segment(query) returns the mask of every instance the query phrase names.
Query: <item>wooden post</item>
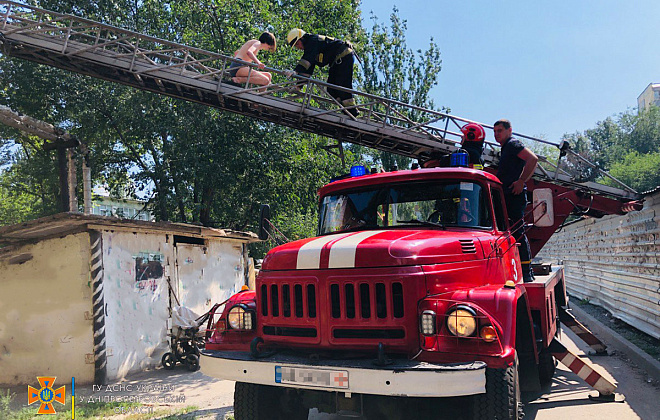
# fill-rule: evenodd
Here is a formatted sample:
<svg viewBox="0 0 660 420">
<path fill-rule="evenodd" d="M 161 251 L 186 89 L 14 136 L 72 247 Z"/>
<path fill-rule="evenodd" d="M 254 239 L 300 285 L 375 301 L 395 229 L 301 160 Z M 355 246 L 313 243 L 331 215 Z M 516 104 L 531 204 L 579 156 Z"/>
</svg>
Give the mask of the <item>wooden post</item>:
<svg viewBox="0 0 660 420">
<path fill-rule="evenodd" d="M 74 155 L 74 151 L 69 147 L 66 151 L 67 159 L 67 164 L 68 174 L 67 178 L 68 184 L 68 212 L 78 212 L 78 201 L 76 192 L 77 184 L 77 168 L 75 163 Z"/>
<path fill-rule="evenodd" d="M 91 169 L 89 165 L 88 157 L 86 154 L 83 158 L 82 170 L 83 182 L 84 208 L 84 214 L 92 214 L 91 184 Z"/>
<path fill-rule="evenodd" d="M 69 212 L 69 198 L 68 175 L 67 163 L 66 148 L 58 144 L 56 147 L 58 159 L 58 172 L 60 187 L 60 211 L 65 212 Z"/>
</svg>

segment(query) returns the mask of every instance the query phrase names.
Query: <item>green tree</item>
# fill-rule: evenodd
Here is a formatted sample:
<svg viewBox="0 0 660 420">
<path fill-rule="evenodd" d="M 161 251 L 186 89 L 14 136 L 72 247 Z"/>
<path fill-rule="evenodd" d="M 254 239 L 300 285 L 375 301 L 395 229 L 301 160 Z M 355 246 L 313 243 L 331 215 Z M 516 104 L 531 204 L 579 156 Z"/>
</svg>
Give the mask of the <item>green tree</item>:
<svg viewBox="0 0 660 420">
<path fill-rule="evenodd" d="M 593 162 L 639 192 L 658 186 L 657 168 L 651 162 L 655 162 L 655 155 L 660 152 L 660 108 L 654 107 L 637 113 L 630 111 L 625 112 L 598 122 L 594 128 L 579 132 L 564 135 L 564 139 L 571 143 L 571 149 L 586 159 Z M 619 186 L 616 182 L 602 175 L 587 164 L 575 158 L 563 159 L 562 167 L 581 181 L 594 180 L 613 186 Z M 558 150 L 549 151 L 550 161 L 556 161 Z"/>
<path fill-rule="evenodd" d="M 96 182 L 106 182 L 114 194 L 147 195 L 158 220 L 186 221 L 243 230 L 254 229 L 260 202 L 270 202 L 281 228 L 292 237 L 312 233 L 317 205 L 316 189 L 342 170 L 340 160 L 320 150 L 326 139 L 261 122 L 199 105 L 161 96 L 23 61 L 2 57 L 0 61 L 1 103 L 72 132 L 89 146 L 92 156 L 92 171 Z M 231 55 L 245 40 L 258 36 L 262 30 L 271 30 L 282 39 L 291 26 L 300 26 L 311 32 L 327 33 L 351 40 L 361 30 L 357 2 L 335 0 L 292 2 L 203 0 L 174 2 L 151 0 L 141 2 L 121 1 L 44 0 L 39 2 L 40 7 L 81 16 L 166 39 Z M 19 179 L 30 193 L 41 192 L 43 205 L 16 218 L 4 217 L 4 223 L 54 213 L 58 186 L 56 175 L 45 178 L 39 172 L 54 174 L 55 163 L 37 144 L 29 155 L 13 152 L 9 169 L 0 175 L 5 188 L 0 194 L 19 194 Z M 286 45 L 264 60 L 273 67 L 292 68 L 300 56 Z M 21 141 L 16 133 L 3 129 L 0 133 L 7 150 Z M 17 204 L 27 196 L 13 198 Z M 6 205 L 7 214 L 15 211 Z M 46 181 L 42 189 L 34 187 Z M 42 159 L 37 163 L 34 154 Z"/>
<path fill-rule="evenodd" d="M 636 151 L 631 151 L 623 157 L 623 159 L 612 164 L 609 173 L 613 176 L 634 189 L 640 192 L 648 191 L 660 186 L 660 172 L 657 171 L 660 166 L 660 152 L 654 152 L 645 154 L 641 154 Z M 619 186 L 613 180 L 605 179 L 604 182 L 613 186 Z"/>
<path fill-rule="evenodd" d="M 0 103 L 67 130 L 83 141 L 91 151 L 93 176 L 96 183 L 105 182 L 114 195 L 146 196 L 158 220 L 191 222 L 242 230 L 255 230 L 260 203 L 271 203 L 276 224 L 290 240 L 312 235 L 316 229 L 317 189 L 332 177 L 346 171 L 338 158 L 321 150 L 327 139 L 182 101 L 3 56 L 0 60 Z M 428 92 L 436 84 L 440 65 L 439 51 L 432 39 L 428 50 L 413 52 L 405 44 L 406 25 L 394 9 L 389 28 L 375 22 L 370 33 L 362 29 L 357 1 L 334 0 L 273 2 L 266 0 L 184 0 L 177 2 L 158 0 L 133 1 L 119 0 L 91 2 L 79 0 L 40 0 L 39 7 L 84 17 L 169 40 L 231 55 L 243 42 L 268 29 L 282 40 L 290 28 L 298 26 L 309 32 L 325 34 L 352 41 L 366 64 L 358 85 L 370 92 L 422 107 L 434 107 Z M 12 144 L 20 144 L 27 152 L 13 152 L 9 169 L 0 175 L 0 195 L 11 197 L 14 203 L 31 203 L 18 218 L 4 217 L 3 223 L 54 213 L 58 192 L 54 155 L 42 151 L 39 143 L 25 146 L 17 133 L 0 129 L 9 151 Z M 346 166 L 367 159 L 390 166 L 396 157 L 350 146 L 345 153 Z M 270 67 L 293 68 L 301 53 L 281 44 L 276 53 L 263 58 Z M 5 205 L 4 214 L 15 214 L 15 209 Z M 408 166 L 409 162 L 399 160 L 399 168 Z M 263 253 L 265 244 L 254 248 Z M 40 199 L 34 200 L 30 194 L 38 194 Z"/>
<path fill-rule="evenodd" d="M 5 140 L 3 149 L 14 149 L 9 153 L 4 153 L 4 168 L 0 173 L 0 225 L 14 224 L 56 212 L 59 195 L 59 187 L 56 169 L 56 161 L 54 153 L 44 152 L 36 138 L 23 136 L 16 132 L 16 137 L 21 142 L 17 143 Z M 3 134 L 9 130 L 3 129 Z"/>
</svg>

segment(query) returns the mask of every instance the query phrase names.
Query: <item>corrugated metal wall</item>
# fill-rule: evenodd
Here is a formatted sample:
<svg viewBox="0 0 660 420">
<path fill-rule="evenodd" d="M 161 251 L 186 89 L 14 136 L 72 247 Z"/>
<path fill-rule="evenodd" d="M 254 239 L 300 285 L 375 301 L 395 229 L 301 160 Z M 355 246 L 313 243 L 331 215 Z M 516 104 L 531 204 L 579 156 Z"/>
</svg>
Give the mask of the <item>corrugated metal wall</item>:
<svg viewBox="0 0 660 420">
<path fill-rule="evenodd" d="M 566 273 L 567 287 L 570 294 L 605 308 L 618 318 L 656 338 L 660 338 L 660 192 L 647 197 L 642 211 L 632 212 L 624 216 L 608 216 L 601 219 L 587 219 L 565 227 L 554 235 L 542 250 L 538 256 L 545 261 L 563 261 Z"/>
</svg>

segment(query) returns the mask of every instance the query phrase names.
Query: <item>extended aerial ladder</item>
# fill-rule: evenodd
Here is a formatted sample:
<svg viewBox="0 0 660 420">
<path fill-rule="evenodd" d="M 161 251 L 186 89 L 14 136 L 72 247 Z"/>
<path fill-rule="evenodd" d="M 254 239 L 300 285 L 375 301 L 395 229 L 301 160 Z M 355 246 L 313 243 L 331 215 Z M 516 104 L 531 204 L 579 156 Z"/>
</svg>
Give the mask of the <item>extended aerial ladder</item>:
<svg viewBox="0 0 660 420">
<path fill-rule="evenodd" d="M 447 153 L 455 151 L 461 138 L 460 127 L 471 120 L 336 86 L 332 88 L 349 91 L 356 97 L 362 116 L 357 118 L 347 114 L 345 108 L 327 93 L 328 84 L 316 79 L 300 77 L 285 79 L 283 70 L 267 69 L 282 76 L 283 82 L 270 85 L 265 89 L 251 86 L 248 79 L 244 85 L 233 84 L 228 78 L 228 67 L 232 61 L 237 61 L 253 70 L 255 66 L 228 56 L 152 37 L 79 17 L 54 12 L 10 1 L 0 0 L 0 41 L 4 54 L 153 92 L 191 101 L 336 139 L 339 143 L 348 142 L 411 157 L 423 158 L 435 150 Z M 551 183 L 598 193 L 620 200 L 633 200 L 639 198 L 637 192 L 614 178 L 562 144 L 559 160 L 555 163 L 541 157 L 547 164 L 538 166 L 535 178 Z M 560 166 L 565 155 L 613 180 L 620 187 L 612 187 L 593 182 L 582 182 Z M 487 142 L 484 159 L 487 165 L 497 166 L 499 145 Z M 548 141 L 516 133 L 517 137 L 556 146 Z M 305 85 L 302 90 L 292 89 L 299 84 Z"/>
</svg>

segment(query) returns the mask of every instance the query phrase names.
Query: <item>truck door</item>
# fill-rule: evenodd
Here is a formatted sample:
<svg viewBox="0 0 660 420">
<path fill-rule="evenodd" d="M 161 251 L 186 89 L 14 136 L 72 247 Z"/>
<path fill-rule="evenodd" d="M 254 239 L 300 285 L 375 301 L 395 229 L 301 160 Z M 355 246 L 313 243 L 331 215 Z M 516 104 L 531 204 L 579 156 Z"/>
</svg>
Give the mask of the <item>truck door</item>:
<svg viewBox="0 0 660 420">
<path fill-rule="evenodd" d="M 522 278 L 522 271 L 519 253 L 514 236 L 510 233 L 509 228 L 508 219 L 502 193 L 500 189 L 492 186 L 491 191 L 495 220 L 495 225 L 499 234 L 497 240 L 491 245 L 494 254 L 499 260 L 504 280 L 512 280 L 516 282 Z"/>
</svg>

